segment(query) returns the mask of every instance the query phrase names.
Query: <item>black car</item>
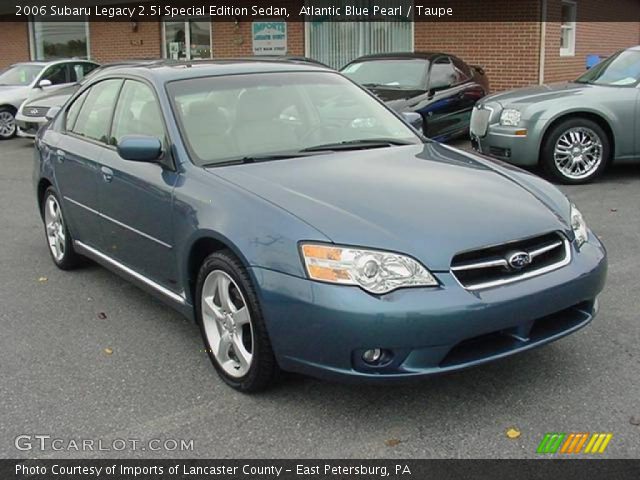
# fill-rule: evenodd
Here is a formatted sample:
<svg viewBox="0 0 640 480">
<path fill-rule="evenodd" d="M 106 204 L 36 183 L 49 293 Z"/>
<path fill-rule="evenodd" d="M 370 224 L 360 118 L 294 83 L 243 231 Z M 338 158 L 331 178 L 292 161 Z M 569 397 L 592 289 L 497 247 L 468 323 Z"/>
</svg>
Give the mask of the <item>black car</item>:
<svg viewBox="0 0 640 480">
<path fill-rule="evenodd" d="M 475 103 L 489 93 L 489 83 L 484 71 L 481 67 L 470 65 L 449 53 L 394 53 L 363 56 L 346 65 L 341 71 L 347 77 L 370 90 L 374 94 L 386 102 L 388 106 L 400 112 L 417 112 L 422 116 L 424 135 L 440 141 L 445 141 L 468 133 L 471 113 Z"/>
</svg>

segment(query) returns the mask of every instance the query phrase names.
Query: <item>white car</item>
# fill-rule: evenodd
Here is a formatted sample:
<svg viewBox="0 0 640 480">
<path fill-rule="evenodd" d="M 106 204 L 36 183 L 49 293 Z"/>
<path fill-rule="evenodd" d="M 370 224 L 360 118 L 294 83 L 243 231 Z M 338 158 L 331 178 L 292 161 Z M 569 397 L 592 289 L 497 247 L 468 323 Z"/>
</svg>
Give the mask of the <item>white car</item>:
<svg viewBox="0 0 640 480">
<path fill-rule="evenodd" d="M 0 72 L 0 139 L 8 139 L 13 137 L 17 134 L 16 115 L 22 103 L 32 96 L 45 92 L 50 92 L 63 87 L 74 84 L 99 65 L 86 60 L 70 59 L 50 62 L 28 62 L 15 64 Z"/>
</svg>

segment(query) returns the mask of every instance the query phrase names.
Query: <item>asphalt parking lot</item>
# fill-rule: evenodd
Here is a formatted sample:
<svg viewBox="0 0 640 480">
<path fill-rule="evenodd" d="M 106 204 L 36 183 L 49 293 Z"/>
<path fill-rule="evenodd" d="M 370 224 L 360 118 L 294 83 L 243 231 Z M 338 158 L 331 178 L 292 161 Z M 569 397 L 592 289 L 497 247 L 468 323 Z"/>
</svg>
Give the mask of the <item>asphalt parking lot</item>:
<svg viewBox="0 0 640 480">
<path fill-rule="evenodd" d="M 196 326 L 140 290 L 101 267 L 91 265 L 71 273 L 57 270 L 49 258 L 31 184 L 32 143 L 18 139 L 0 143 L 0 262 L 1 268 L 0 309 L 0 456 L 10 458 L 39 457 L 102 458 L 117 457 L 312 458 L 316 457 L 395 458 L 537 457 L 535 451 L 545 432 L 613 432 L 613 437 L 604 457 L 637 458 L 640 453 L 640 250 L 640 166 L 612 168 L 596 185 L 564 188 L 608 248 L 610 265 L 608 284 L 601 297 L 601 314 L 589 327 L 552 345 L 485 366 L 408 385 L 385 387 L 334 384 L 297 376 L 287 376 L 276 389 L 254 396 L 244 396 L 225 386 L 217 377 L 204 351 Z M 64 439 L 155 439 L 193 439 L 193 451 L 18 451 L 13 440 L 21 435 L 45 434 Z M 512 440 L 504 433 L 512 426 L 521 434 Z"/>
</svg>

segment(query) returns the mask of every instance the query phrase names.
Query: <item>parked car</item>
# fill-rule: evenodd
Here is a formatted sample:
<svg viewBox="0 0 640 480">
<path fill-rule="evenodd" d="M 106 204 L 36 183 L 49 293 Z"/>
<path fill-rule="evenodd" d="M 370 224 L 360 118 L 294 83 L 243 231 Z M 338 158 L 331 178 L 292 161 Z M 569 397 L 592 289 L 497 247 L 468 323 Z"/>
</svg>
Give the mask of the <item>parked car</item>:
<svg viewBox="0 0 640 480">
<path fill-rule="evenodd" d="M 587 71 L 573 82 L 552 84 L 519 89 L 492 95 L 482 100 L 474 109 L 471 125 L 471 136 L 474 147 L 481 152 L 520 166 L 541 165 L 552 179 L 567 184 L 579 184 L 594 181 L 611 163 L 635 162 L 640 158 L 640 137 L 637 133 L 637 119 L 640 114 L 640 97 L 638 87 L 640 76 L 640 46 L 618 52 Z"/>
<path fill-rule="evenodd" d="M 224 381 L 243 392 L 269 386 L 279 369 L 330 378 L 387 382 L 466 368 L 540 346 L 583 328 L 595 316 L 607 266 L 604 247 L 587 227 L 580 213 L 558 189 L 535 176 L 423 138 L 385 105 L 335 71 L 303 62 L 226 61 L 201 63 L 188 68 L 177 65 L 111 68 L 92 76 L 36 138 L 35 187 L 51 259 L 61 270 L 77 267 L 80 256 L 87 256 L 149 291 L 199 324 L 210 360 Z"/>
<path fill-rule="evenodd" d="M 6 139 L 14 137 L 17 131 L 15 118 L 20 105 L 35 91 L 41 91 L 52 92 L 76 82 L 98 66 L 96 63 L 83 60 L 72 59 L 49 62 L 29 62 L 12 65 L 0 73 L 0 139 Z"/>
<path fill-rule="evenodd" d="M 16 115 L 16 121 L 18 128 L 18 136 L 29 138 L 34 138 L 38 130 L 49 121 L 47 115 L 50 109 L 54 107 L 62 107 L 66 102 L 81 86 L 83 82 L 87 81 L 90 76 L 108 68 L 121 67 L 119 66 L 144 64 L 150 65 L 161 61 L 157 59 L 143 59 L 137 60 L 133 59 L 114 63 L 105 64 L 97 67 L 90 72 L 84 77 L 75 83 L 71 84 L 50 92 L 49 91 L 37 92 L 33 94 L 22 103 Z"/>
<path fill-rule="evenodd" d="M 401 112 L 417 112 L 423 117 L 423 131 L 426 136 L 441 141 L 445 141 L 468 134 L 471 113 L 475 103 L 489 93 L 489 83 L 484 71 L 481 67 L 469 65 L 453 55 L 441 53 L 393 53 L 363 56 L 345 66 L 341 71 L 347 77 L 368 89 L 395 110 Z"/>
</svg>

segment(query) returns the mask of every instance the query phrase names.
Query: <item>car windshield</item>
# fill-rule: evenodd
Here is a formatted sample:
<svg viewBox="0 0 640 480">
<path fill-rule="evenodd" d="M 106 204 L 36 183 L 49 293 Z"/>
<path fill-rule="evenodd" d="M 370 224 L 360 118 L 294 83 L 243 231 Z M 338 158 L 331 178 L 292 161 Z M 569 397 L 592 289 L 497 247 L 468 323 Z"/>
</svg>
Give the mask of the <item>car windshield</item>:
<svg viewBox="0 0 640 480">
<path fill-rule="evenodd" d="M 19 64 L 10 67 L 0 73 L 0 85 L 25 86 L 31 84 L 42 70 L 44 66 L 38 65 Z"/>
<path fill-rule="evenodd" d="M 199 165 L 218 164 L 244 160 L 262 160 L 319 154 L 329 151 L 362 148 L 375 148 L 406 144 L 418 144 L 423 141 L 410 127 L 367 93 L 337 73 L 321 72 L 288 72 L 208 77 L 170 82 L 167 88 L 184 139 L 194 162 Z"/>
<path fill-rule="evenodd" d="M 354 63 L 346 66 L 341 72 L 350 79 L 364 86 L 419 90 L 425 90 L 428 62 L 423 59 L 386 59 L 384 60 L 372 60 Z"/>
<path fill-rule="evenodd" d="M 616 54 L 603 61 L 589 70 L 577 79 L 576 82 L 581 83 L 614 86 L 636 86 L 640 78 L 640 51 L 635 51 L 627 50 Z"/>
</svg>

